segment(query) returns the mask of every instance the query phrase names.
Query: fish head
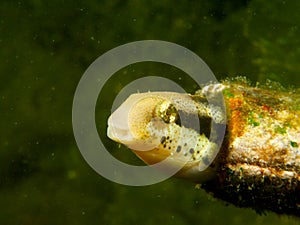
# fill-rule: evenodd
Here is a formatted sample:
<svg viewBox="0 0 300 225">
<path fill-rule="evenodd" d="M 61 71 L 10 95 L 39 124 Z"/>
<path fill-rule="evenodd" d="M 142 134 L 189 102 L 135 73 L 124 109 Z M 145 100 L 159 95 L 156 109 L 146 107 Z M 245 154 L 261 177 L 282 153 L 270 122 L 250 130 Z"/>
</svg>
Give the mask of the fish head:
<svg viewBox="0 0 300 225">
<path fill-rule="evenodd" d="M 151 165 L 168 158 L 169 166 L 176 166 L 180 165 L 182 169 L 176 175 L 183 177 L 201 177 L 202 168 L 207 168 L 215 156 L 214 152 L 216 151 L 217 145 L 209 140 L 210 127 L 212 119 L 207 102 L 205 99 L 187 94 L 168 92 L 149 92 L 147 93 L 141 93 L 133 94 L 109 117 L 107 134 L 110 139 L 125 145 L 129 148 L 140 158 L 146 163 Z"/>
</svg>

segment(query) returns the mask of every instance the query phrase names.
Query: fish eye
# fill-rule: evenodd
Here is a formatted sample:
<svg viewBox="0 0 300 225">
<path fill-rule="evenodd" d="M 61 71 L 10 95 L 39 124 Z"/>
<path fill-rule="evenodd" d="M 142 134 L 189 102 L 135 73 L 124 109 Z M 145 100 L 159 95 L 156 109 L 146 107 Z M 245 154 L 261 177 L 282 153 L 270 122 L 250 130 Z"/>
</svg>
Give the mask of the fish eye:
<svg viewBox="0 0 300 225">
<path fill-rule="evenodd" d="M 178 123 L 180 120 L 177 109 L 176 109 L 174 105 L 167 101 L 164 101 L 159 104 L 158 105 L 155 110 L 155 116 L 160 118 L 166 123 Z"/>
</svg>

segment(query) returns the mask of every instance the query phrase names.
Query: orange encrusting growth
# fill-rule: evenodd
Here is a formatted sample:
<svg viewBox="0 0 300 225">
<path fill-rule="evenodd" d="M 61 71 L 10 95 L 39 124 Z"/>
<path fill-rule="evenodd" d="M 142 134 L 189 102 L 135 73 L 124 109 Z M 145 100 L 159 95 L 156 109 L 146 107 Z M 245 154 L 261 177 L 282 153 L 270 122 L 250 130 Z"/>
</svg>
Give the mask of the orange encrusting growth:
<svg viewBox="0 0 300 225">
<path fill-rule="evenodd" d="M 244 121 L 245 116 L 243 115 L 242 106 L 243 102 L 241 99 L 237 98 L 231 98 L 229 99 L 229 103 L 228 105 L 230 113 L 228 115 L 228 129 L 230 132 L 230 137 L 233 139 L 240 136 L 242 134 L 244 125 L 245 123 L 245 119 Z"/>
</svg>

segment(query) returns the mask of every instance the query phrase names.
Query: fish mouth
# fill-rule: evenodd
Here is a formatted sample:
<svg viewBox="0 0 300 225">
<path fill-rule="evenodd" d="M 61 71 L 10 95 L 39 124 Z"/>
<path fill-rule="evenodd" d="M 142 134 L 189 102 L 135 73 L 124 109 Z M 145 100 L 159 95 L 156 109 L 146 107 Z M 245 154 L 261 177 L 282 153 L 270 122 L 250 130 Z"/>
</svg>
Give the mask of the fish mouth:
<svg viewBox="0 0 300 225">
<path fill-rule="evenodd" d="M 130 143 L 134 141 L 135 139 L 132 135 L 128 128 L 126 128 L 126 127 L 126 124 L 119 123 L 110 116 L 108 120 L 107 136 L 111 139 L 117 142 L 127 144 L 125 143 Z M 125 125 L 125 126 L 123 126 L 121 125 Z"/>
</svg>

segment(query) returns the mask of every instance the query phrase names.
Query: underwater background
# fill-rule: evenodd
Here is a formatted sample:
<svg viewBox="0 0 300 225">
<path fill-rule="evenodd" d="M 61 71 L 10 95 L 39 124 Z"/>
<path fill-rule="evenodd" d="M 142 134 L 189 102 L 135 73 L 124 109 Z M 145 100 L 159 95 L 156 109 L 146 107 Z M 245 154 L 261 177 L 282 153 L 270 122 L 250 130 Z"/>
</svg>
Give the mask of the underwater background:
<svg viewBox="0 0 300 225">
<path fill-rule="evenodd" d="M 77 85 L 84 72 L 95 59 L 109 50 L 132 41 L 147 40 L 162 40 L 176 43 L 193 51 L 206 62 L 219 80 L 229 77 L 246 76 L 254 85 L 258 82 L 264 83 L 269 79 L 275 81 L 288 88 L 298 88 L 300 84 L 299 74 L 300 70 L 300 1 L 267 1 L 259 0 L 223 1 L 219 0 L 203 1 L 136 1 L 113 0 L 99 1 L 92 0 L 78 1 L 63 0 L 43 1 L 39 0 L 17 1 L 1 0 L 0 5 L 0 119 L 0 224 L 32 224 L 90 224 L 125 225 L 139 224 L 214 225 L 229 224 L 234 225 L 267 224 L 289 225 L 300 224 L 300 219 L 287 216 L 279 216 L 270 212 L 260 215 L 250 209 L 241 209 L 216 199 L 187 181 L 171 178 L 158 184 L 142 187 L 133 187 L 116 184 L 98 175 L 84 160 L 76 144 L 72 129 L 72 102 Z M 96 111 L 96 123 L 101 140 L 117 159 L 133 164 L 143 165 L 126 147 L 120 146 L 106 137 L 106 125 L 115 96 L 131 81 L 146 76 L 163 76 L 176 82 L 188 92 L 194 93 L 199 87 L 181 71 L 171 66 L 158 63 L 148 62 L 128 66 L 117 72 L 107 83 L 100 93 Z"/>
</svg>

